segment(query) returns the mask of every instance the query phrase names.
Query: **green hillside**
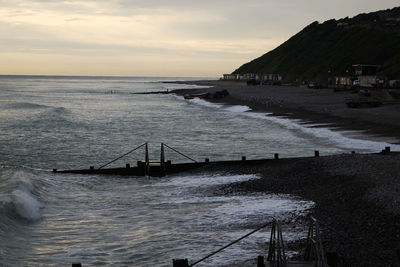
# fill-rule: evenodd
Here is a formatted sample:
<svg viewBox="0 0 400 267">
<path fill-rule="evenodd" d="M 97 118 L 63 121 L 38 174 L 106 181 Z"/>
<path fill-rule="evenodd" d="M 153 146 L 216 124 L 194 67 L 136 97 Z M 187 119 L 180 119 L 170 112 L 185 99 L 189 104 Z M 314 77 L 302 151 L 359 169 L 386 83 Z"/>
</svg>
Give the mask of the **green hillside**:
<svg viewBox="0 0 400 267">
<path fill-rule="evenodd" d="M 294 81 L 312 80 L 326 82 L 329 76 L 342 75 L 352 71 L 352 64 L 366 64 L 383 65 L 379 73 L 391 79 L 400 79 L 400 7 L 392 9 L 366 14 L 361 14 L 353 18 L 346 18 L 338 20 L 330 20 L 323 23 L 314 22 L 284 43 L 275 49 L 252 61 L 243 65 L 232 73 L 238 74 L 253 73 L 275 73 L 285 75 L 285 80 Z"/>
</svg>

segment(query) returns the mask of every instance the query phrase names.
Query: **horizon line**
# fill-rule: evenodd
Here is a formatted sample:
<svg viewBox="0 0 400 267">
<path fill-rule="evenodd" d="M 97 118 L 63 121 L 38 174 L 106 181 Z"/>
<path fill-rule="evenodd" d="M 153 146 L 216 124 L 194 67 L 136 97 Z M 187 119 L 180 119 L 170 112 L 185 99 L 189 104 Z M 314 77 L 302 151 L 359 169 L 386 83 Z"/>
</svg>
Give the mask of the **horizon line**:
<svg viewBox="0 0 400 267">
<path fill-rule="evenodd" d="M 204 76 L 134 76 L 114 75 L 73 75 L 53 74 L 0 74 L 0 77 L 11 76 L 35 77 L 106 77 L 113 78 L 111 77 L 120 78 L 220 78 L 216 76 L 208 76 L 210 77 Z"/>
</svg>

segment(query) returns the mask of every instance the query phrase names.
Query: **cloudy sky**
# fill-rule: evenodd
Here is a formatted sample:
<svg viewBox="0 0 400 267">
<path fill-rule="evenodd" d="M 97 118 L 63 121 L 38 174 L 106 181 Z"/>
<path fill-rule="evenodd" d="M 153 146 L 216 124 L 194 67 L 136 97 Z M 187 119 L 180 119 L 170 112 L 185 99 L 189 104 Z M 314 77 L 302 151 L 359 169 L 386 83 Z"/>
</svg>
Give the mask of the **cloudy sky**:
<svg viewBox="0 0 400 267">
<path fill-rule="evenodd" d="M 0 74 L 96 75 L 149 76 L 179 76 L 216 77 L 223 73 L 229 73 L 244 63 L 276 47 L 310 23 L 317 20 L 321 22 L 333 18 L 340 18 L 393 7 L 400 4 L 400 0 L 383 0 L 377 1 L 355 0 L 218 0 L 70 0 L 0 0 Z"/>
</svg>

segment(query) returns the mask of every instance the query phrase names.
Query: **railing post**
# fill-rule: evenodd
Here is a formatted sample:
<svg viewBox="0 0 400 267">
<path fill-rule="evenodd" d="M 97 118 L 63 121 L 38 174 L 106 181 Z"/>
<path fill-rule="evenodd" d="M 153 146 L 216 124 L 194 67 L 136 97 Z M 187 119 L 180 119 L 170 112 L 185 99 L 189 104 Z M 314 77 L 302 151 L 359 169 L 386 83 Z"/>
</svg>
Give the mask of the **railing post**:
<svg viewBox="0 0 400 267">
<path fill-rule="evenodd" d="M 173 259 L 173 267 L 189 267 L 189 264 L 187 259 Z"/>
<path fill-rule="evenodd" d="M 242 156 L 242 161 L 246 161 L 246 156 Z"/>
<path fill-rule="evenodd" d="M 264 258 L 264 256 L 258 256 L 257 259 L 257 267 L 265 267 Z"/>
<path fill-rule="evenodd" d="M 400 267 L 400 249 L 398 249 L 397 248 L 396 253 L 397 266 Z"/>
<path fill-rule="evenodd" d="M 148 144 L 146 141 L 145 146 L 145 175 L 148 175 L 149 173 L 149 155 L 148 148 Z"/>
<path fill-rule="evenodd" d="M 335 252 L 327 252 L 326 254 L 326 258 L 328 266 L 331 267 L 337 267 L 338 265 L 338 254 Z"/>
<path fill-rule="evenodd" d="M 315 151 L 314 152 L 315 157 L 319 157 L 319 151 L 317 150 Z"/>
<path fill-rule="evenodd" d="M 275 159 L 279 159 L 279 154 L 277 153 L 275 153 L 274 156 Z"/>
<path fill-rule="evenodd" d="M 165 160 L 164 148 L 164 144 L 162 142 L 161 145 L 161 151 L 160 160 L 161 164 L 164 164 Z"/>
<path fill-rule="evenodd" d="M 267 261 L 268 261 L 278 266 L 286 267 L 286 259 L 284 246 L 282 234 L 282 230 L 279 222 L 274 219 L 272 223 L 270 239 L 268 252 Z"/>
<path fill-rule="evenodd" d="M 149 162 L 149 154 L 148 147 L 148 143 L 146 143 L 145 146 L 145 161 L 147 165 Z"/>
</svg>

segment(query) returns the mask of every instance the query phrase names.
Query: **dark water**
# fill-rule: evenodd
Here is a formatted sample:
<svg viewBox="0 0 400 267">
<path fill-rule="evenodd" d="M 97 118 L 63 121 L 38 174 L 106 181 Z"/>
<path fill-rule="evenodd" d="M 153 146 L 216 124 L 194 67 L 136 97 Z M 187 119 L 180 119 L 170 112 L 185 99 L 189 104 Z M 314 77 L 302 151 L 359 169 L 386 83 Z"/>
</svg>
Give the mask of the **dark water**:
<svg viewBox="0 0 400 267">
<path fill-rule="evenodd" d="M 0 84 L 0 266 L 59 266 L 81 261 L 84 265 L 147 266 L 171 266 L 171 258 L 187 258 L 195 260 L 235 239 L 271 217 L 285 218 L 299 214 L 312 207 L 312 203 L 289 196 L 275 195 L 254 195 L 230 197 L 215 197 L 208 194 L 213 185 L 259 178 L 255 175 L 229 176 L 218 174 L 195 176 L 180 175 L 163 178 L 124 178 L 113 176 L 56 175 L 48 171 L 53 168 L 64 169 L 98 166 L 145 142 L 150 142 L 152 157 L 157 158 L 159 154 L 159 143 L 163 142 L 199 160 L 209 157 L 213 160 L 238 159 L 244 154 L 249 158 L 266 158 L 277 152 L 284 156 L 311 156 L 316 148 L 323 154 L 339 153 L 357 150 L 362 152 L 377 151 L 387 144 L 348 138 L 344 135 L 326 128 L 314 128 L 296 121 L 249 112 L 248 107 L 215 105 L 201 100 L 188 101 L 174 95 L 135 95 L 130 93 L 142 91 L 155 91 L 193 86 L 158 83 L 165 78 L 77 77 L 2 77 Z M 217 266 L 223 261 L 236 265 L 244 258 L 251 258 L 261 254 L 267 233 L 262 232 L 206 262 L 203 266 Z M 113 164 L 119 166 L 143 159 L 143 150 Z M 168 151 L 167 158 L 174 162 L 186 160 Z M 299 233 L 288 231 L 291 238 L 298 238 Z"/>
</svg>

